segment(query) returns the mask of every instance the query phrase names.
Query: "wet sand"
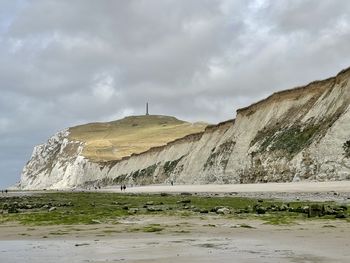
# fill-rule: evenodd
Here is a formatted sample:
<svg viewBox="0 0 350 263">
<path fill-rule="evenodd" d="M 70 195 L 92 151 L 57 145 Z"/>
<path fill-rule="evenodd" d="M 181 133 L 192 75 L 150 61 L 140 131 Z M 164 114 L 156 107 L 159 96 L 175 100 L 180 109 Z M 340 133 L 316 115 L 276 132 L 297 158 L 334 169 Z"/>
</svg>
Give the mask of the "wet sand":
<svg viewBox="0 0 350 263">
<path fill-rule="evenodd" d="M 27 262 L 31 263 L 70 262 L 270 262 L 341 262 L 348 263 L 350 259 L 350 232 L 349 223 L 338 220 L 329 221 L 325 220 L 303 221 L 293 225 L 281 226 L 266 225 L 259 221 L 236 220 L 214 216 L 190 218 L 184 218 L 144 216 L 125 218 L 115 225 L 97 225 L 33 227 L 14 225 L 0 226 L 0 262 Z M 152 233 L 138 232 L 133 230 L 149 224 L 158 224 L 165 229 L 160 232 Z"/>
</svg>

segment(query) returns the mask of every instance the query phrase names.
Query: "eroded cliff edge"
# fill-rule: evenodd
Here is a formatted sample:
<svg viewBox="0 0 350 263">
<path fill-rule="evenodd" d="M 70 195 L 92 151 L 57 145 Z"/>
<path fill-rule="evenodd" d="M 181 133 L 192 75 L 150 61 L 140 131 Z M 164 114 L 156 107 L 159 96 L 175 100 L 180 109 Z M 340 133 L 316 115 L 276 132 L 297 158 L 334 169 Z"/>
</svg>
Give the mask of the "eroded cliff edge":
<svg viewBox="0 0 350 263">
<path fill-rule="evenodd" d="M 165 183 L 172 181 L 183 184 L 281 182 L 305 180 L 319 181 L 336 180 L 350 180 L 350 69 L 345 69 L 335 77 L 320 81 L 313 82 L 305 86 L 279 92 L 255 104 L 237 111 L 236 119 L 207 127 L 205 131 L 189 135 L 171 142 L 164 146 L 154 147 L 147 151 L 117 160 L 105 161 L 93 161 L 83 156 L 84 143 L 70 139 L 68 129 L 53 136 L 46 144 L 35 147 L 31 160 L 24 168 L 20 184 L 22 189 L 59 189 L 110 185 L 123 183 L 137 185 Z"/>
</svg>

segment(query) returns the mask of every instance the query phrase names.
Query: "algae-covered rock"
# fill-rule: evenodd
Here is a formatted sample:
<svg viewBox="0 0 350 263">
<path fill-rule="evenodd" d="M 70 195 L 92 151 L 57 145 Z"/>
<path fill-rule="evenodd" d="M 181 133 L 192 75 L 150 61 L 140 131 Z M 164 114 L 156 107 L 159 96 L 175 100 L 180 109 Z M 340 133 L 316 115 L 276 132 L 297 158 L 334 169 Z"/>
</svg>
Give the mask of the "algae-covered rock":
<svg viewBox="0 0 350 263">
<path fill-rule="evenodd" d="M 308 217 L 317 217 L 317 216 L 319 217 L 324 215 L 325 213 L 325 209 L 324 205 L 317 204 L 313 204 L 309 206 L 308 215 Z"/>
<path fill-rule="evenodd" d="M 221 208 L 216 211 L 217 215 L 218 214 L 226 215 L 231 213 L 230 209 L 229 209 L 225 207 L 223 208 Z"/>
</svg>

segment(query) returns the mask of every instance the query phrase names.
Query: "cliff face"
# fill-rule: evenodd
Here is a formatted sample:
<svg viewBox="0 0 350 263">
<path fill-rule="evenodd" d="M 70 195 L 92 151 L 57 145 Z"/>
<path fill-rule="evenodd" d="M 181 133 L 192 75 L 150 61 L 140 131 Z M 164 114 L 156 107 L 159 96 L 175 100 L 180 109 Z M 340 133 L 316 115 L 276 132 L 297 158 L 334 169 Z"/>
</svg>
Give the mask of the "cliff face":
<svg viewBox="0 0 350 263">
<path fill-rule="evenodd" d="M 244 183 L 267 182 L 286 182 L 304 180 L 326 181 L 331 180 L 350 180 L 350 68 L 339 73 L 336 77 L 311 83 L 306 86 L 276 93 L 262 101 L 237 111 L 236 119 L 213 126 L 208 126 L 205 131 L 186 136 L 162 146 L 151 148 L 150 150 L 114 161 L 92 161 L 83 156 L 84 143 L 69 139 L 69 131 L 60 132 L 51 138 L 48 143 L 35 148 L 31 159 L 23 170 L 20 186 L 24 189 L 57 188 L 66 188 L 100 186 L 124 183 L 138 185 L 173 182 L 186 184 L 201 183 Z"/>
</svg>

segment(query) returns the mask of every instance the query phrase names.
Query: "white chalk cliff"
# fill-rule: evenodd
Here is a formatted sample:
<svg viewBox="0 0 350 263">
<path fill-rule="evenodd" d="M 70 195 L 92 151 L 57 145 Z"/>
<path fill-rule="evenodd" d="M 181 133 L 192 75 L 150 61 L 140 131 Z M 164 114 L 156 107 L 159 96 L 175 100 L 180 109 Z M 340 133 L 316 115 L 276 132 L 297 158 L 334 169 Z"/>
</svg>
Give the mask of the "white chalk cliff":
<svg viewBox="0 0 350 263">
<path fill-rule="evenodd" d="M 23 170 L 20 185 L 21 189 L 62 189 L 82 187 L 103 186 L 123 183 L 137 185 L 168 183 L 172 181 L 183 184 L 285 182 L 305 180 L 310 181 L 350 180 L 350 69 L 342 71 L 335 77 L 320 81 L 316 81 L 304 86 L 276 93 L 267 98 L 248 107 L 237 111 L 236 119 L 207 127 L 204 132 L 189 135 L 171 142 L 166 145 L 152 148 L 142 153 L 134 154 L 119 160 L 99 161 L 91 160 L 84 156 L 84 142 L 72 140 L 69 136 L 70 130 L 65 130 L 56 134 L 45 144 L 35 147 L 31 158 Z"/>
</svg>

